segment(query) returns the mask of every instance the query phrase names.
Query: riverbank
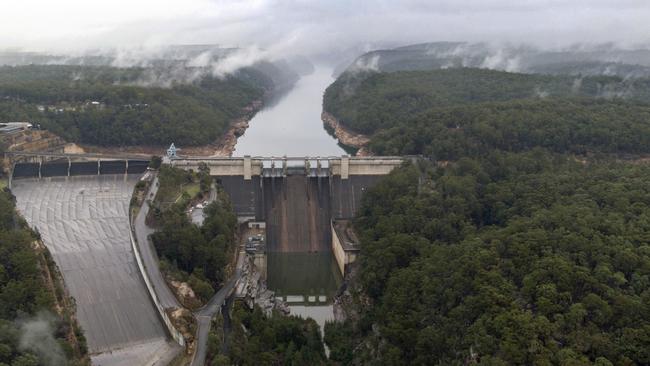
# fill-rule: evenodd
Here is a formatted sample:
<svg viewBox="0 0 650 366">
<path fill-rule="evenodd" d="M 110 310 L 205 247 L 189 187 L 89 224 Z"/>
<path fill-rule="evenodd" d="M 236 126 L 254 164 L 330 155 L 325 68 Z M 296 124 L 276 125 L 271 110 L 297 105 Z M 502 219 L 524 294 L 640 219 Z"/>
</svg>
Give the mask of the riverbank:
<svg viewBox="0 0 650 366">
<path fill-rule="evenodd" d="M 242 136 L 248 128 L 250 120 L 263 108 L 264 104 L 262 100 L 255 100 L 242 109 L 242 116 L 232 121 L 225 133 L 217 140 L 213 143 L 199 146 L 177 146 L 180 155 L 187 156 L 203 156 L 226 157 L 232 156 L 238 138 Z M 139 154 L 147 157 L 163 154 L 169 146 L 144 145 L 111 147 L 73 144 L 77 151 L 73 153 L 89 153 L 112 154 L 120 153 L 131 154 Z"/>
<path fill-rule="evenodd" d="M 370 140 L 369 136 L 357 133 L 345 126 L 335 117 L 326 111 L 323 111 L 321 117 L 322 120 L 329 132 L 330 132 L 338 139 L 340 144 L 356 149 L 357 149 L 355 156 L 372 156 L 372 153 L 367 146 Z"/>
</svg>

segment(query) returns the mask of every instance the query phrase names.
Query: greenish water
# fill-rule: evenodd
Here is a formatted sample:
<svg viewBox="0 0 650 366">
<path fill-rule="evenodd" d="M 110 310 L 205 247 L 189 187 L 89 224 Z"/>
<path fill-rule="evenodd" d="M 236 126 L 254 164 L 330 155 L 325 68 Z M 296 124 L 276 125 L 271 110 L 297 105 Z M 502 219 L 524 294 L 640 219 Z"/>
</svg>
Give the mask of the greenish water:
<svg viewBox="0 0 650 366">
<path fill-rule="evenodd" d="M 330 252 L 312 253 L 291 253 L 269 252 L 267 256 L 267 282 L 268 288 L 274 291 L 276 295 L 288 303 L 292 314 L 314 318 L 322 327 L 327 320 L 333 319 L 332 301 L 341 283 L 342 279 L 334 258 Z"/>
</svg>

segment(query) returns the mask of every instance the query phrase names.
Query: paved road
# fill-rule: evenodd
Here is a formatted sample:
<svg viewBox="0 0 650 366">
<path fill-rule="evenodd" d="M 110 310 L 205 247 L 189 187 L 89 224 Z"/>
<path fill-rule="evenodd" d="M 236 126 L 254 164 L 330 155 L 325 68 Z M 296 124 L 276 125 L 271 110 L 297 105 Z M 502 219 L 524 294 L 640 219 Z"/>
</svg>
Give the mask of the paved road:
<svg viewBox="0 0 650 366">
<path fill-rule="evenodd" d="M 161 304 L 165 307 L 182 307 L 167 285 L 159 268 L 159 263 L 157 255 L 149 237 L 155 230 L 146 225 L 145 220 L 150 207 L 146 200 L 133 223 L 139 249 L 147 272 Z M 212 318 L 220 309 L 226 298 L 230 295 L 241 275 L 241 270 L 245 255 L 242 251 L 239 256 L 235 273 L 232 277 L 212 298 L 205 306 L 195 312 L 198 327 L 197 334 L 197 348 L 192 362 L 192 366 L 204 366 L 207 354 L 207 342 Z M 146 199 L 153 199 L 158 191 L 158 177 L 155 176 Z M 211 202 L 217 199 L 217 188 L 212 185 L 209 200 Z"/>
<path fill-rule="evenodd" d="M 204 208 L 194 208 L 190 216 L 191 222 L 199 226 L 202 226 L 205 219 L 205 212 Z M 209 203 L 211 203 L 215 201 L 217 197 L 217 189 L 214 183 L 211 185 L 209 197 L 206 201 Z"/>
<path fill-rule="evenodd" d="M 242 277 L 242 272 L 243 262 L 245 258 L 245 252 L 240 251 L 235 272 L 228 282 L 220 289 L 204 307 L 195 312 L 195 316 L 198 324 L 197 339 L 197 347 L 191 366 L 204 366 L 206 359 L 208 345 L 207 344 L 212 317 L 218 312 L 228 296 L 231 294 L 237 282 Z"/>
<path fill-rule="evenodd" d="M 158 178 L 156 174 L 147 195 L 145 201 L 134 221 L 134 229 L 138 247 L 148 276 L 153 286 L 157 296 L 162 306 L 166 308 L 173 307 L 180 308 L 182 306 L 169 288 L 159 268 L 159 260 L 152 243 L 149 237 L 155 230 L 146 225 L 145 220 L 150 208 L 148 201 L 149 199 L 153 200 L 158 190 Z"/>
</svg>

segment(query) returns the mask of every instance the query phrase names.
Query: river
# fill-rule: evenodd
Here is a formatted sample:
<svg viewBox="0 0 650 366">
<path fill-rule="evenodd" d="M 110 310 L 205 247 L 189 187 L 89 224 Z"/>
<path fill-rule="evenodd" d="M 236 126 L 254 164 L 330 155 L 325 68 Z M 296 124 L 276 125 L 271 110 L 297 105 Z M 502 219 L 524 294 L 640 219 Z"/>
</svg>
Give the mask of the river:
<svg viewBox="0 0 650 366">
<path fill-rule="evenodd" d="M 239 138 L 235 147 L 234 156 L 340 156 L 347 153 L 338 145 L 337 140 L 327 133 L 321 119 L 323 92 L 334 80 L 331 69 L 319 67 L 313 73 L 300 79 L 291 91 L 269 104 L 252 119 L 244 135 Z M 292 314 L 314 318 L 322 328 L 326 320 L 333 320 L 333 297 L 341 283 L 341 277 L 331 253 L 269 253 L 267 262 L 268 280 L 267 286 L 288 303 Z"/>
<path fill-rule="evenodd" d="M 301 78 L 289 92 L 271 103 L 257 114 L 250 122 L 250 126 L 242 137 L 238 139 L 233 156 L 247 156 L 339 156 L 347 153 L 338 144 L 337 140 L 325 131 L 321 118 L 323 94 L 325 90 L 334 80 L 331 68 L 318 67 L 312 74 Z"/>
</svg>

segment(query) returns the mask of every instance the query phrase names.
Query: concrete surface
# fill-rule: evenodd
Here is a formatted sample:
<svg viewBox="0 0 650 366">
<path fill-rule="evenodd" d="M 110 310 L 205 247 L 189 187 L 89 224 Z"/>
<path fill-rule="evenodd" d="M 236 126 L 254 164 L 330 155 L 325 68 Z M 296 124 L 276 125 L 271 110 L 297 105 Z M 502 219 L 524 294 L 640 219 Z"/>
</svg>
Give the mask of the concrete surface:
<svg viewBox="0 0 650 366">
<path fill-rule="evenodd" d="M 264 178 L 264 204 L 266 223 L 266 245 L 267 251 L 294 252 L 314 252 L 329 251 L 331 238 L 330 217 L 329 178 L 312 178 L 300 175 L 281 178 Z"/>
<path fill-rule="evenodd" d="M 241 176 L 248 180 L 253 176 L 263 175 L 263 161 L 275 160 L 278 167 L 282 167 L 287 162 L 298 162 L 301 166 L 305 166 L 305 162 L 319 160 L 329 165 L 331 175 L 340 176 L 344 179 L 354 175 L 386 175 L 409 158 L 403 157 L 386 156 L 360 157 L 344 157 L 291 157 L 287 158 L 255 157 L 251 158 L 245 157 L 182 157 L 171 161 L 172 165 L 181 169 L 198 171 L 200 164 L 206 164 L 210 169 L 210 176 Z"/>
<path fill-rule="evenodd" d="M 361 201 L 362 197 L 367 190 L 373 187 L 380 182 L 383 177 L 382 175 L 352 175 L 347 179 L 341 179 L 341 177 L 335 176 L 331 177 L 330 185 L 331 207 L 331 215 L 333 219 L 350 219 L 356 216 L 357 212 L 361 205 Z"/>
<path fill-rule="evenodd" d="M 134 259 L 129 237 L 128 206 L 137 176 L 112 175 L 105 176 L 49 178 L 40 181 L 33 179 L 14 180 L 13 192 L 17 198 L 17 208 L 32 227 L 38 230 L 60 269 L 70 294 L 76 299 L 78 319 L 85 333 L 94 364 L 106 365 L 146 365 L 161 364 L 169 355 L 174 346 L 170 343 L 148 295 Z"/>
<path fill-rule="evenodd" d="M 182 307 L 177 299 L 169 288 L 159 268 L 159 260 L 154 247 L 149 237 L 155 230 L 146 225 L 145 220 L 150 208 L 148 201 L 149 199 L 153 200 L 158 190 L 158 177 L 156 176 L 153 181 L 146 199 L 134 221 L 134 229 L 136 240 L 144 266 L 161 305 L 165 308 L 173 307 L 178 308 Z"/>
</svg>

